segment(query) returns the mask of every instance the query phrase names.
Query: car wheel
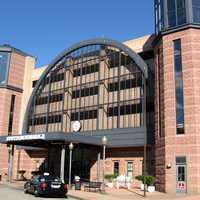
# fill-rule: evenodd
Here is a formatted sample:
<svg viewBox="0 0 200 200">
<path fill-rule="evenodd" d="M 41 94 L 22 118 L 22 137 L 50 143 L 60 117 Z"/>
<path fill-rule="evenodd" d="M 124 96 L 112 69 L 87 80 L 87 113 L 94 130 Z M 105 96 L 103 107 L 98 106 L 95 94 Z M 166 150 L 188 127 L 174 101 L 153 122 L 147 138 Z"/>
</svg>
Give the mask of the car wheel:
<svg viewBox="0 0 200 200">
<path fill-rule="evenodd" d="M 37 189 L 35 189 L 34 192 L 35 197 L 39 197 L 39 194 Z"/>
<path fill-rule="evenodd" d="M 24 188 L 24 193 L 27 194 L 28 192 L 26 188 Z"/>
</svg>

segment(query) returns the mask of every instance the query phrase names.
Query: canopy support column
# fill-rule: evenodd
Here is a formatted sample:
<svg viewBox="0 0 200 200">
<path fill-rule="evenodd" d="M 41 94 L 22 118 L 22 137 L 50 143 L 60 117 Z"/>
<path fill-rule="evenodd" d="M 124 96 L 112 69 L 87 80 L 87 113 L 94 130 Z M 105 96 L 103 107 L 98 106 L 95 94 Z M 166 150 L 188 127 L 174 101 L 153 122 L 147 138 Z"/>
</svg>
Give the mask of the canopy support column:
<svg viewBox="0 0 200 200">
<path fill-rule="evenodd" d="M 64 180 L 64 175 L 65 161 L 65 145 L 62 145 L 61 153 L 61 157 L 60 172 L 60 176 L 61 180 Z"/>
<path fill-rule="evenodd" d="M 8 148 L 9 157 L 8 170 L 8 182 L 11 182 L 12 180 L 12 176 L 13 172 L 12 174 L 13 168 L 13 161 L 14 149 L 14 145 L 10 145 Z"/>
</svg>

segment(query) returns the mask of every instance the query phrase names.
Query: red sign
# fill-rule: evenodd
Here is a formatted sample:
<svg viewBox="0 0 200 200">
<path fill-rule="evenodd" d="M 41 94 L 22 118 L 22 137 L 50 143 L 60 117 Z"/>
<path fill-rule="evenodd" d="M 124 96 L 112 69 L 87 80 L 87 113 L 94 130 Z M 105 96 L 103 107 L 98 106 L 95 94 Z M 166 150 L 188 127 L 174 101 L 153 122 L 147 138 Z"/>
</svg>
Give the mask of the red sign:
<svg viewBox="0 0 200 200">
<path fill-rule="evenodd" d="M 178 189 L 183 190 L 185 190 L 185 182 L 181 181 L 179 181 L 178 184 Z"/>
</svg>

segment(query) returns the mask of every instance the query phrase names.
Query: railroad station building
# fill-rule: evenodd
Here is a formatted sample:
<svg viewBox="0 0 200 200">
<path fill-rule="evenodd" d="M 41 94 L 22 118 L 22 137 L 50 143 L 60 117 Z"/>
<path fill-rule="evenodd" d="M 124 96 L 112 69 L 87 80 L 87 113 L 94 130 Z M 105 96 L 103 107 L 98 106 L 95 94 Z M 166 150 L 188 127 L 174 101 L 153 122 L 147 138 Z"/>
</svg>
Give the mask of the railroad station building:
<svg viewBox="0 0 200 200">
<path fill-rule="evenodd" d="M 128 41 L 120 42 L 104 38 L 100 38 L 83 41 L 72 46 L 61 52 L 49 65 L 35 68 L 35 57 L 9 45 L 0 45 L 0 165 L 1 179 L 20 179 L 20 171 L 24 171 L 24 176 L 29 179 L 32 172 L 39 170 L 43 172 L 47 171 L 58 176 L 62 175 L 67 180 L 69 176 L 69 145 L 72 141 L 74 147 L 72 153 L 72 176 L 77 175 L 86 180 L 102 181 L 103 150 L 102 139 L 105 135 L 107 139 L 105 161 L 105 174 L 125 175 L 133 179 L 133 185 L 138 182 L 133 177 L 145 173 L 156 176 L 156 190 L 171 193 L 200 193 L 200 137 L 199 133 L 200 123 L 200 10 L 200 0 L 155 0 L 155 33 Z"/>
</svg>

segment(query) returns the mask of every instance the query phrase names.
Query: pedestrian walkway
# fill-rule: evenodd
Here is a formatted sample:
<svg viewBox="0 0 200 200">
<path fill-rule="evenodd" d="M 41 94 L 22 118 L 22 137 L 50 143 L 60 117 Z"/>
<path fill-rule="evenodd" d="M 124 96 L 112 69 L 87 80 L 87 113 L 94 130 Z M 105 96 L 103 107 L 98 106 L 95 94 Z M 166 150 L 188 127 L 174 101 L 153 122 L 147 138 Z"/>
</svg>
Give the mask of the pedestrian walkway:
<svg viewBox="0 0 200 200">
<path fill-rule="evenodd" d="M 143 192 L 136 188 L 134 190 L 122 189 L 114 189 L 106 188 L 106 192 L 105 193 L 91 192 L 86 192 L 82 190 L 69 190 L 68 196 L 78 200 L 139 200 L 143 199 L 150 200 L 200 200 L 200 195 L 171 195 L 163 193 L 158 192 L 148 193 L 147 191 L 147 195 L 145 199 L 143 196 Z M 5 185 L 8 187 L 18 189 L 23 191 L 23 188 L 24 182 L 22 182 L 16 181 L 11 183 L 5 182 L 0 182 L 0 187 L 1 185 Z"/>
<path fill-rule="evenodd" d="M 134 190 L 120 189 L 112 189 L 106 188 L 106 193 L 104 194 L 92 192 L 88 192 L 82 191 L 70 190 L 68 194 L 74 198 L 81 200 L 139 200 L 144 199 L 143 194 L 144 193 L 139 190 L 135 189 Z M 185 195 L 170 195 L 163 193 L 158 192 L 155 192 L 151 193 L 147 193 L 147 195 L 145 199 L 150 200 L 200 200 L 200 194 L 199 196 L 195 195 L 191 196 Z"/>
</svg>

